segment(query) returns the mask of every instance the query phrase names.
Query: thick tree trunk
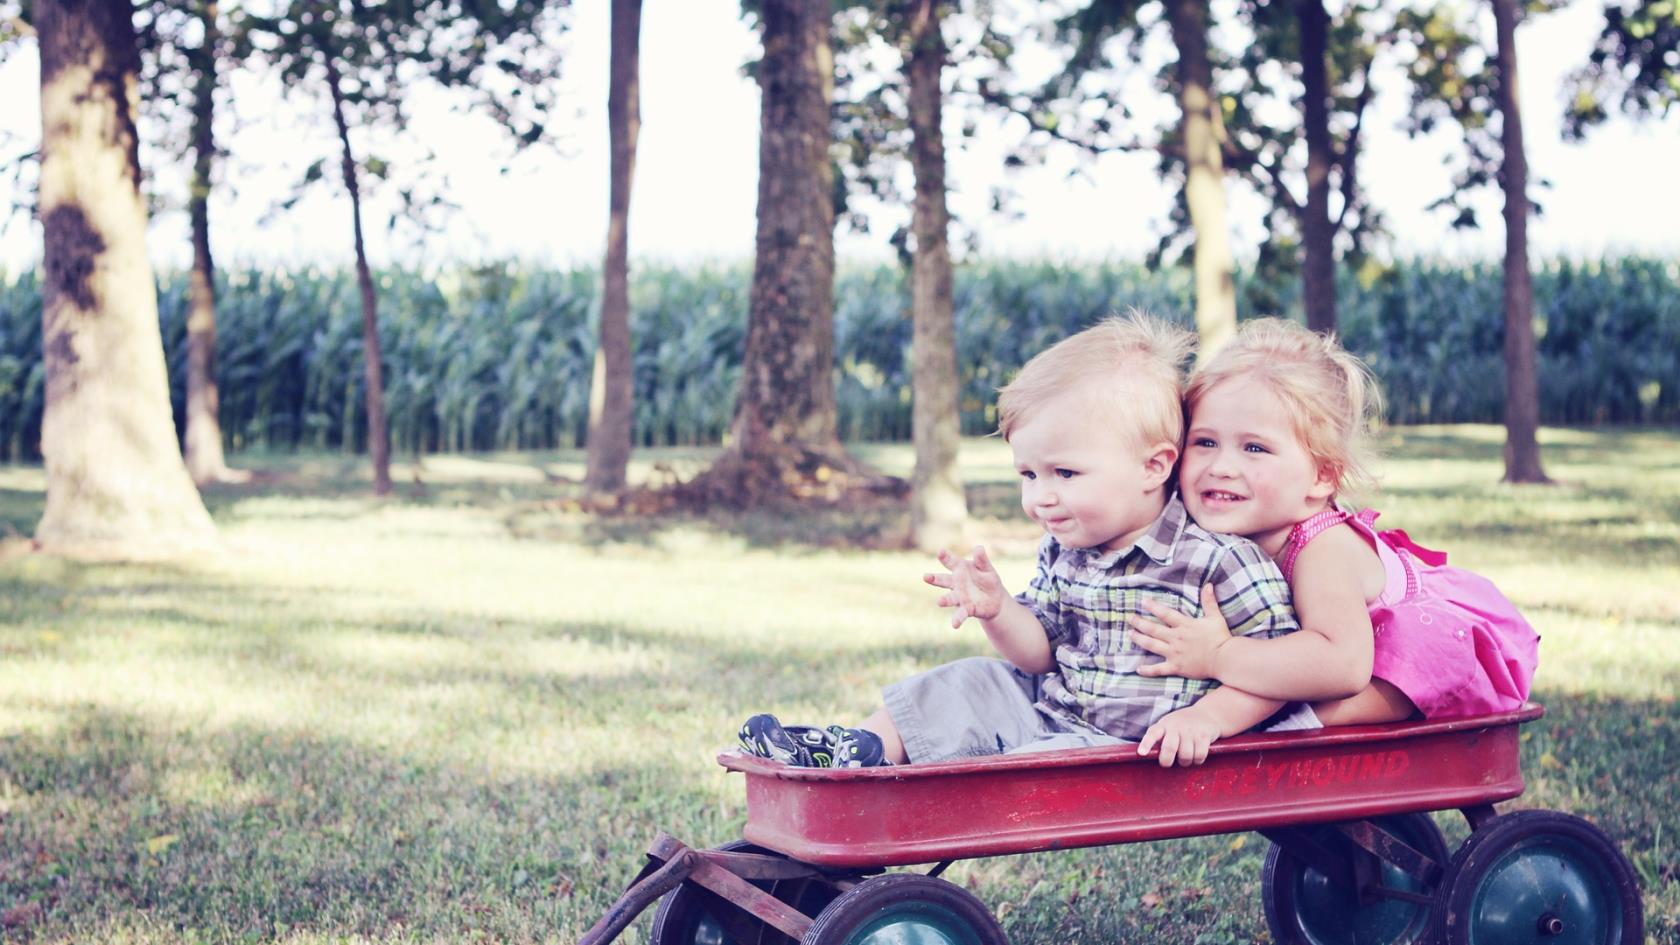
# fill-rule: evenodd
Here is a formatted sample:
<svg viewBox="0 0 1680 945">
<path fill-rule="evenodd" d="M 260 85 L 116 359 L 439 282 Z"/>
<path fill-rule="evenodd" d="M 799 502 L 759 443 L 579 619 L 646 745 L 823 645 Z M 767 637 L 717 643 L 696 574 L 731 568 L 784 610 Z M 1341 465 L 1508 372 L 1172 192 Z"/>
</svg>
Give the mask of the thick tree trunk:
<svg viewBox="0 0 1680 945">
<path fill-rule="evenodd" d="M 1504 480 L 1508 482 L 1541 483 L 1549 481 L 1542 468 L 1537 437 L 1539 418 L 1536 343 L 1533 326 L 1532 283 L 1527 250 L 1527 225 L 1530 208 L 1526 193 L 1527 171 L 1518 94 L 1515 30 L 1518 11 L 1515 0 L 1493 0 L 1497 34 L 1497 56 L 1503 151 L 1502 183 L 1505 199 L 1506 250 L 1504 264 L 1504 349 L 1507 373 L 1505 414 L 1507 431 Z"/>
<path fill-rule="evenodd" d="M 383 394 L 382 354 L 378 332 L 377 296 L 373 284 L 365 250 L 357 170 L 351 147 L 344 109 L 342 82 L 332 51 L 323 50 L 333 109 L 333 115 L 342 150 L 342 174 L 351 201 L 357 278 L 360 292 L 362 316 L 368 448 L 372 464 L 374 494 L 382 496 L 391 493 L 390 446 Z"/>
<path fill-rule="evenodd" d="M 762 4 L 763 54 L 757 75 L 762 97 L 755 263 L 750 295 L 749 322 L 740 393 L 732 425 L 730 449 L 746 458 L 767 457 L 788 443 L 839 452 L 833 370 L 834 207 L 832 170 L 829 154 L 833 69 L 828 5 L 800 0 L 767 0 Z"/>
<path fill-rule="evenodd" d="M 192 112 L 194 161 L 189 198 L 193 258 L 189 281 L 189 313 L 187 327 L 187 389 L 185 419 L 184 454 L 188 471 L 196 483 L 203 484 L 228 478 L 219 419 L 219 392 L 215 376 L 216 310 L 214 270 L 209 239 L 208 205 L 215 155 L 213 124 L 218 61 L 219 21 L 217 0 L 208 0 L 198 8 L 205 35 L 200 50 L 189 59 L 196 73 Z"/>
<path fill-rule="evenodd" d="M 47 500 L 36 536 L 48 550 L 122 553 L 210 545 L 215 528 L 182 463 L 171 416 L 154 281 L 145 245 L 146 213 L 139 191 L 140 176 L 136 130 L 138 62 L 129 0 L 37 0 L 34 9 L 40 52 L 43 134 L 38 206 L 44 229 L 43 354 L 46 374 L 42 445 L 47 477 Z"/>
<path fill-rule="evenodd" d="M 1236 327 L 1234 268 L 1228 228 L 1222 151 L 1225 135 L 1219 101 L 1212 84 L 1212 73 L 1207 47 L 1207 0 L 1166 0 L 1172 35 L 1177 48 L 1183 146 L 1187 170 L 1186 201 L 1195 238 L 1193 266 L 1196 286 L 1196 323 L 1200 338 L 1199 357 L 1207 358 L 1230 338 Z"/>
<path fill-rule="evenodd" d="M 1330 170 L 1335 161 L 1329 126 L 1329 93 L 1326 62 L 1329 18 L 1321 0 L 1296 0 L 1296 13 L 1301 43 L 1304 130 L 1307 146 L 1307 193 L 1301 224 L 1303 247 L 1303 300 L 1307 325 L 1315 331 L 1327 334 L 1337 331 L 1336 273 L 1334 239 L 1335 225 L 1330 216 Z"/>
<path fill-rule="evenodd" d="M 797 0 L 763 0 L 760 11 L 763 51 L 758 70 L 761 104 L 757 232 L 746 341 L 735 414 L 724 451 L 708 469 L 689 482 L 648 495 L 632 494 L 629 507 L 745 507 L 788 502 L 834 503 L 876 494 L 902 495 L 904 483 L 875 474 L 847 454 L 839 442 L 834 382 L 833 297 L 833 173 L 828 152 L 833 81 L 829 4 Z"/>
<path fill-rule="evenodd" d="M 628 219 L 639 123 L 639 34 L 642 0 L 612 0 L 610 84 L 608 110 L 611 145 L 611 170 L 609 222 L 603 270 L 603 289 L 598 344 L 592 378 L 587 446 L 586 486 L 596 492 L 611 492 L 623 489 L 632 445 L 633 399 L 633 361 L 629 325 L 628 270 Z"/>
<path fill-rule="evenodd" d="M 927 551 L 962 544 L 967 518 L 966 500 L 957 462 L 960 439 L 959 385 L 956 363 L 952 265 L 949 247 L 942 123 L 942 72 L 947 54 L 940 27 L 939 0 L 916 0 L 911 13 L 911 49 L 908 61 L 909 115 L 913 138 L 912 157 L 916 186 L 913 221 L 915 244 L 912 275 L 913 369 L 912 425 L 915 460 L 910 502 L 913 543 Z"/>
</svg>

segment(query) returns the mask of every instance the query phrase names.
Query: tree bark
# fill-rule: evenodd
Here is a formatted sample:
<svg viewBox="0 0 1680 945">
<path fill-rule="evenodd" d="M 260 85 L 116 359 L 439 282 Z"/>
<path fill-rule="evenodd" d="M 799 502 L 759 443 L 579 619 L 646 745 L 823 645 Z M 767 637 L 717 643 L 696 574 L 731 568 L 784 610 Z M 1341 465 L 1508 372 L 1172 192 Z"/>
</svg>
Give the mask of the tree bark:
<svg viewBox="0 0 1680 945">
<path fill-rule="evenodd" d="M 34 8 L 40 53 L 43 133 L 38 206 L 44 229 L 43 358 L 46 373 L 42 444 L 47 480 L 46 506 L 36 534 L 43 547 L 53 551 L 123 553 L 209 546 L 215 539 L 214 526 L 183 464 L 172 422 L 153 275 L 146 249 L 146 212 L 141 196 L 136 128 L 138 61 L 129 0 L 38 0 Z"/>
<path fill-rule="evenodd" d="M 1501 179 L 1505 197 L 1506 244 L 1503 276 L 1506 378 L 1506 432 L 1504 482 L 1539 483 L 1549 482 L 1541 464 L 1538 442 L 1539 412 L 1536 343 L 1533 324 L 1532 280 L 1528 262 L 1527 225 L 1530 209 L 1526 192 L 1527 170 L 1519 105 L 1515 34 L 1518 9 L 1515 0 L 1493 0 L 1496 28 L 1503 159 Z"/>
<path fill-rule="evenodd" d="M 737 402 L 725 449 L 709 468 L 689 482 L 631 497 L 630 506 L 706 508 L 719 505 L 740 508 L 789 503 L 832 503 L 882 494 L 902 497 L 904 482 L 879 475 L 848 455 L 839 442 L 834 380 L 833 299 L 834 273 L 834 189 L 829 152 L 833 73 L 829 5 L 801 0 L 764 0 L 760 9 L 763 53 L 758 70 L 761 104 L 757 230 L 746 339 Z"/>
<path fill-rule="evenodd" d="M 1180 86 L 1181 126 L 1187 171 L 1186 201 L 1195 238 L 1193 265 L 1196 285 L 1196 323 L 1200 339 L 1199 358 L 1209 357 L 1232 336 L 1236 327 L 1234 268 L 1228 228 L 1222 151 L 1225 135 L 1220 105 L 1213 88 L 1211 67 L 1207 47 L 1207 0 L 1167 0 L 1166 4 L 1174 43 L 1178 52 L 1177 72 Z"/>
<path fill-rule="evenodd" d="M 926 551 L 962 544 L 967 520 L 966 500 L 957 461 L 960 438 L 959 384 L 956 363 L 952 264 L 949 246 L 942 122 L 942 72 L 947 55 L 941 32 L 940 0 L 916 0 L 911 11 L 911 47 L 907 65 L 909 92 L 909 116 L 913 137 L 912 158 L 916 187 L 912 226 L 916 243 L 912 266 L 912 429 L 915 460 L 910 497 L 912 542 Z"/>
<path fill-rule="evenodd" d="M 603 268 L 603 289 L 598 344 L 592 377 L 587 444 L 586 487 L 596 492 L 612 492 L 624 488 L 632 441 L 634 368 L 629 327 L 628 267 L 628 219 L 639 123 L 639 34 L 642 0 L 612 0 L 610 84 L 608 110 L 611 151 L 609 226 Z"/>
<path fill-rule="evenodd" d="M 193 257 L 189 278 L 189 312 L 187 326 L 187 385 L 185 419 L 184 454 L 188 471 L 196 483 L 203 484 L 228 478 L 219 419 L 219 392 L 215 375 L 216 307 L 214 268 L 209 239 L 208 203 L 215 157 L 213 126 L 215 92 L 218 80 L 219 13 L 217 0 L 207 0 L 198 7 L 204 37 L 200 49 L 188 59 L 196 74 L 192 109 L 194 160 L 188 203 Z"/>
<path fill-rule="evenodd" d="M 833 371 L 834 206 L 832 169 L 828 153 L 834 75 L 827 6 L 799 0 L 768 0 L 762 6 L 763 54 L 758 74 L 762 100 L 755 259 L 740 393 L 731 429 L 730 449 L 748 460 L 768 459 L 783 446 L 797 444 L 839 453 Z"/>
<path fill-rule="evenodd" d="M 1334 241 L 1335 225 L 1330 216 L 1330 170 L 1335 161 L 1329 126 L 1329 92 L 1326 61 L 1329 19 L 1322 0 L 1296 0 L 1295 10 L 1300 34 L 1303 88 L 1303 120 L 1307 149 L 1307 188 L 1305 205 L 1301 220 L 1303 261 L 1302 274 L 1303 302 L 1308 328 L 1327 335 L 1337 330 L 1336 270 Z"/>
<path fill-rule="evenodd" d="M 357 277 L 361 303 L 362 317 L 368 448 L 372 464 L 374 495 L 383 496 L 391 492 L 390 465 L 390 446 L 383 393 L 382 354 L 378 332 L 377 299 L 365 250 L 357 170 L 350 142 L 344 104 L 341 76 L 332 50 L 323 49 L 335 123 L 342 150 L 342 174 L 351 201 Z"/>
</svg>

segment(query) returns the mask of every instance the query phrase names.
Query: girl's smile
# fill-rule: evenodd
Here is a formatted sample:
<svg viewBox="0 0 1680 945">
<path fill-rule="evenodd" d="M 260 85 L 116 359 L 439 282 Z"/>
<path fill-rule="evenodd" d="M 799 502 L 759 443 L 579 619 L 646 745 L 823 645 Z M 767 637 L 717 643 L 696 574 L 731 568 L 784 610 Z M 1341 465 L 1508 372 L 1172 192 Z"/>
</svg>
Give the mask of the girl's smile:
<svg viewBox="0 0 1680 945">
<path fill-rule="evenodd" d="M 1209 490 L 1202 493 L 1202 500 L 1212 506 L 1217 506 L 1223 503 L 1238 502 L 1246 501 L 1246 497 L 1222 490 Z"/>
</svg>

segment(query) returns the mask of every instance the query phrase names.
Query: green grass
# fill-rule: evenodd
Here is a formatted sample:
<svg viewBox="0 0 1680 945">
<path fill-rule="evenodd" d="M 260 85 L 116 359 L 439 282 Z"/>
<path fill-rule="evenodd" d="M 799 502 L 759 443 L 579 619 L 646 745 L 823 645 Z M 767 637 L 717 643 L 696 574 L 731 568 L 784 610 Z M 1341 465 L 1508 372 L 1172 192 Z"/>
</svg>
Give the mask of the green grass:
<svg viewBox="0 0 1680 945">
<path fill-rule="evenodd" d="M 85 564 L 20 552 L 20 541 L 0 542 L 0 942 L 573 942 L 620 892 L 656 829 L 708 846 L 739 836 L 743 786 L 712 761 L 743 716 L 765 708 L 795 719 L 858 719 L 874 706 L 880 685 L 944 660 L 986 651 L 978 630 L 950 631 L 921 583 L 922 556 L 874 548 L 904 525 L 895 511 L 617 521 L 580 515 L 553 501 L 582 470 L 580 453 L 428 457 L 418 487 L 403 467 L 396 501 L 367 499 L 362 463 L 344 457 L 241 456 L 268 473 L 254 484 L 209 493 L 225 552 L 171 564 Z M 1670 431 L 1543 431 L 1553 488 L 1498 486 L 1500 430 L 1488 426 L 1404 430 L 1389 464 L 1383 519 L 1498 581 L 1544 632 L 1538 694 L 1549 714 L 1523 736 L 1528 793 L 1511 806 L 1567 810 L 1596 820 L 1623 844 L 1643 880 L 1650 942 L 1680 939 L 1680 594 L 1680 440 Z M 1246 942 L 1266 937 L 1257 894 L 1264 841 L 1237 836 L 960 863 L 945 875 L 978 891 L 1018 945 L 1072 941 Z M 963 453 L 983 531 L 1013 587 L 1028 575 L 1035 536 L 1016 508 L 1007 451 L 998 441 L 970 440 Z M 31 530 L 43 500 L 39 469 L 0 466 L 0 534 Z M 697 468 L 706 451 L 638 453 L 641 477 Z M 907 447 L 860 448 L 884 469 L 907 469 Z M 645 941 L 645 921 L 624 940 Z"/>
</svg>

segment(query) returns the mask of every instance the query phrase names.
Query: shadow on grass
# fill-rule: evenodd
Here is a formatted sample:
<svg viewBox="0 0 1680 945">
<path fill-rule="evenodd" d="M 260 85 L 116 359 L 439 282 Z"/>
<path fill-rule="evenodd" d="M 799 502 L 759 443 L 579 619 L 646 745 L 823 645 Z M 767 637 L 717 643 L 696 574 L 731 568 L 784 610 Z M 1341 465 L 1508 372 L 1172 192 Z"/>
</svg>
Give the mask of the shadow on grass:
<svg viewBox="0 0 1680 945">
<path fill-rule="evenodd" d="M 208 733 L 84 705 L 61 713 L 52 732 L 0 739 L 0 790 L 10 814 L 0 818 L 0 909 L 37 902 L 36 920 L 6 930 L 7 941 L 104 941 L 120 928 L 152 929 L 145 941 L 241 941 L 285 938 L 289 931 L 376 939 L 544 941 L 586 929 L 640 866 L 639 855 L 660 821 L 703 840 L 732 835 L 737 825 L 722 823 L 708 792 L 682 772 L 626 763 L 582 775 L 486 777 L 471 766 L 415 759 L 288 729 L 239 726 Z"/>
<path fill-rule="evenodd" d="M 0 538 L 31 536 L 44 508 L 45 499 L 44 493 L 37 491 L 0 488 Z"/>
<path fill-rule="evenodd" d="M 1540 432 L 1543 462 L 1548 465 L 1589 465 L 1624 462 L 1660 469 L 1666 468 L 1676 445 L 1673 430 L 1657 427 L 1607 427 L 1543 427 Z M 1488 425 L 1458 426 L 1389 427 L 1383 448 L 1407 460 L 1441 459 L 1492 464 L 1498 469 L 1503 468 L 1504 428 Z"/>
<path fill-rule="evenodd" d="M 656 547 L 665 533 L 678 529 L 695 530 L 737 542 L 744 547 L 794 555 L 822 554 L 837 551 L 905 550 L 909 547 L 910 515 L 907 500 L 880 499 L 852 505 L 767 507 L 738 511 L 722 510 L 706 513 L 668 513 L 656 515 L 592 515 L 558 509 L 554 502 L 530 502 L 506 510 L 502 518 L 509 534 L 518 540 L 571 543 L 589 547 L 623 546 Z M 978 482 L 965 487 L 971 523 L 980 531 L 1031 529 L 1019 506 L 1019 487 L 1014 483 Z"/>
<path fill-rule="evenodd" d="M 1459 486 L 1402 486 L 1388 488 L 1387 496 L 1405 498 L 1412 520 L 1383 520 L 1381 526 L 1406 527 L 1426 545 L 1449 550 L 1469 544 L 1505 549 L 1531 560 L 1580 560 L 1621 569 L 1672 571 L 1680 562 L 1680 494 L 1654 485 L 1643 489 L 1619 484 L 1597 485 L 1587 489 L 1559 486 L 1560 490 L 1467 492 Z"/>
</svg>

